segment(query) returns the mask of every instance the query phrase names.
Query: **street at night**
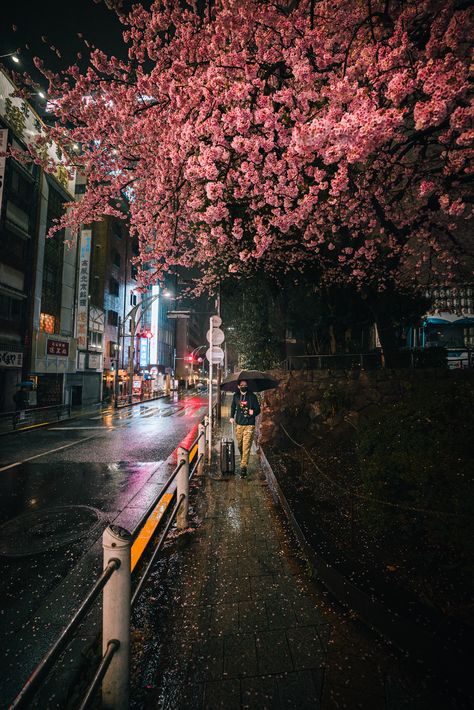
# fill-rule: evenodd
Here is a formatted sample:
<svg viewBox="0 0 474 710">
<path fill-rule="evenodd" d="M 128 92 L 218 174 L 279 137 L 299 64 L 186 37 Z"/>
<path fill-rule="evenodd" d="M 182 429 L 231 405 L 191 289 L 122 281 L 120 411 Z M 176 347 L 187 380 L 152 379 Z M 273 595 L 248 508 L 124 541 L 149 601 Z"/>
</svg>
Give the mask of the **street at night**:
<svg viewBox="0 0 474 710">
<path fill-rule="evenodd" d="M 1 639 L 4 656 L 1 695 L 9 698 L 32 668 L 27 666 L 33 659 L 39 660 L 48 643 L 61 628 L 61 622 L 69 616 L 85 595 L 92 580 L 83 570 L 88 570 L 91 576 L 100 561 L 102 531 L 108 523 L 118 523 L 132 530 L 168 478 L 174 463 L 167 461 L 179 443 L 203 417 L 206 401 L 198 397 L 185 397 L 174 400 L 157 400 L 147 405 L 127 408 L 116 413 L 85 415 L 57 427 L 43 428 L 3 438 L 0 443 L 2 453 L 1 504 L 1 596 L 2 600 Z M 68 582 L 68 575 L 81 563 L 80 571 Z M 51 508 L 50 518 L 34 518 L 36 511 L 46 516 Z M 16 462 L 19 450 L 26 461 Z M 53 601 L 59 598 L 61 606 L 60 611 Z M 14 527 L 7 526 L 13 519 Z"/>
</svg>

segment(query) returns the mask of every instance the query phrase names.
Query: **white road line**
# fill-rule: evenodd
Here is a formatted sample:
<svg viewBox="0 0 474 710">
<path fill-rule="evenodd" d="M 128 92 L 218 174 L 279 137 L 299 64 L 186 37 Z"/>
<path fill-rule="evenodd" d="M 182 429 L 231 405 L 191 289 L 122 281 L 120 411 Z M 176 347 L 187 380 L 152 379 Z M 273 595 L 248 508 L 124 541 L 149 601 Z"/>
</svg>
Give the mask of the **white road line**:
<svg viewBox="0 0 474 710">
<path fill-rule="evenodd" d="M 71 447 L 75 445 L 79 444 L 96 437 L 93 435 L 71 443 L 35 455 L 0 468 L 0 472 L 10 469 L 27 462 L 32 460 L 46 455 L 52 453 Z"/>
<path fill-rule="evenodd" d="M 95 425 L 97 426 L 90 426 L 68 427 L 49 427 L 49 431 L 65 431 L 88 430 L 92 430 L 96 431 L 107 430 L 111 430 L 115 427 L 106 425 L 102 426 Z"/>
</svg>

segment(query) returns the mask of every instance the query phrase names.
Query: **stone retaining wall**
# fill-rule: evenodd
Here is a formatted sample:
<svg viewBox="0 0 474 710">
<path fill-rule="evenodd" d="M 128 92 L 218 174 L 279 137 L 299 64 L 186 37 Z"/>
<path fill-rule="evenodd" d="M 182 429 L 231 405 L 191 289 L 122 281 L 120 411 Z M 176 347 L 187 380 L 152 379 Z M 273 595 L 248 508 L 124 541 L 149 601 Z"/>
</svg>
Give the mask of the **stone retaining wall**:
<svg viewBox="0 0 474 710">
<path fill-rule="evenodd" d="M 264 393 L 262 405 L 263 416 L 260 431 L 260 439 L 262 443 L 280 444 L 281 440 L 280 423 L 293 429 L 297 426 L 302 441 L 315 430 L 343 425 L 356 429 L 361 419 L 375 408 L 396 403 L 412 390 L 421 386 L 430 387 L 431 383 L 438 383 L 441 379 L 446 380 L 464 379 L 474 383 L 474 370 L 451 371 L 446 369 L 413 369 L 393 370 L 385 369 L 368 371 L 352 370 L 327 370 L 303 372 L 299 371 L 289 372 L 275 370 L 272 374 L 280 381 L 279 388 Z"/>
</svg>

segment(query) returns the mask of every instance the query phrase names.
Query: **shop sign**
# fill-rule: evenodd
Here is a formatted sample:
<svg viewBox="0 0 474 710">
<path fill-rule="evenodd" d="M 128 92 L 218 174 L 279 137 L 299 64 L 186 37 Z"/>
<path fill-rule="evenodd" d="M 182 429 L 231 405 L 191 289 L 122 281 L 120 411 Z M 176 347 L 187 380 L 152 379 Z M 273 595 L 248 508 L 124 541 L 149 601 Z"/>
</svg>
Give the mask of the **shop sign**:
<svg viewBox="0 0 474 710">
<path fill-rule="evenodd" d="M 82 350 L 86 350 L 88 342 L 88 302 L 89 280 L 91 250 L 92 234 L 92 230 L 82 230 L 80 238 L 79 263 L 79 279 L 77 297 L 77 318 L 76 331 L 77 347 Z"/>
<path fill-rule="evenodd" d="M 22 363 L 23 353 L 10 351 L 0 350 L 0 367 L 9 367 L 22 368 Z"/>
<path fill-rule="evenodd" d="M 50 355 L 64 357 L 69 357 L 69 342 L 55 339 L 47 338 L 47 354 Z"/>
<path fill-rule="evenodd" d="M 140 367 L 145 367 L 148 363 L 148 355 L 149 341 L 145 338 L 141 338 L 139 348 L 139 361 Z"/>
<path fill-rule="evenodd" d="M 5 179 L 5 175 L 6 155 L 0 155 L 0 215 L 1 213 L 4 181 Z M 0 154 L 5 153 L 7 149 L 8 141 L 8 129 L 0 129 Z"/>
<path fill-rule="evenodd" d="M 89 353 L 88 358 L 88 365 L 89 369 L 100 369 L 101 367 L 101 354 Z"/>
<path fill-rule="evenodd" d="M 133 380 L 133 393 L 136 394 L 141 394 L 142 386 L 142 381 L 139 379 L 135 380 Z"/>
</svg>

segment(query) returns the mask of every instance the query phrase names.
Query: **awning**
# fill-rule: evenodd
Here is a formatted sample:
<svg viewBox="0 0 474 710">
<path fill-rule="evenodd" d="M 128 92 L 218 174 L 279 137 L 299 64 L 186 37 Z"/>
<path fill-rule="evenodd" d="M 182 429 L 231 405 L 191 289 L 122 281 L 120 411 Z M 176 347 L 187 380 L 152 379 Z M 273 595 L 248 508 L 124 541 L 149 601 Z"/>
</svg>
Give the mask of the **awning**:
<svg viewBox="0 0 474 710">
<path fill-rule="evenodd" d="M 431 316 L 424 318 L 426 325 L 442 325 L 463 327 L 467 327 L 474 326 L 474 317 L 462 317 L 455 320 L 449 320 L 442 318 Z"/>
</svg>

